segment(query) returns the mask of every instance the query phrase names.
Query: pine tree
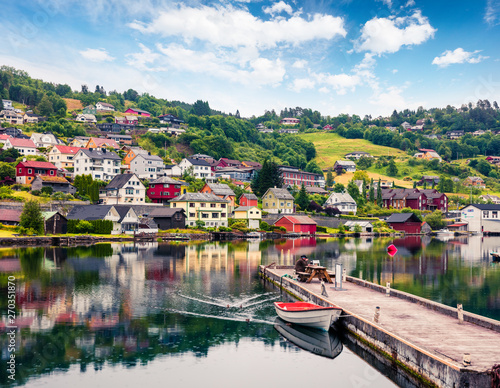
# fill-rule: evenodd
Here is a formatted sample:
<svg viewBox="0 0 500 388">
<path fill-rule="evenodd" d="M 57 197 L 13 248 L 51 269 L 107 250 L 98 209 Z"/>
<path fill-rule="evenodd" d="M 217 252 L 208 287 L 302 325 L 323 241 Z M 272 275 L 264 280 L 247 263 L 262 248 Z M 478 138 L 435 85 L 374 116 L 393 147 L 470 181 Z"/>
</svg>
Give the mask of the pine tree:
<svg viewBox="0 0 500 388">
<path fill-rule="evenodd" d="M 38 202 L 34 200 L 31 200 L 26 202 L 23 208 L 20 218 L 20 226 L 21 226 L 27 229 L 33 229 L 36 233 L 40 234 L 44 234 L 44 222 L 41 211 L 40 206 Z"/>
<path fill-rule="evenodd" d="M 373 183 L 373 179 L 372 177 L 370 184 L 369 195 L 369 199 L 370 203 L 374 203 L 375 201 L 374 187 Z"/>
<path fill-rule="evenodd" d="M 382 207 L 383 202 L 382 199 L 381 182 L 380 178 L 378 182 L 377 193 L 377 205 L 380 207 Z"/>
<path fill-rule="evenodd" d="M 304 184 L 302 184 L 301 190 L 300 190 L 296 199 L 296 202 L 299 207 L 300 205 L 300 209 L 302 210 L 306 210 L 307 209 L 310 202 L 307 192 L 305 188 Z"/>
<path fill-rule="evenodd" d="M 332 171 L 332 169 L 330 168 L 327 173 L 326 180 L 326 187 L 333 187 L 334 181 Z"/>
</svg>

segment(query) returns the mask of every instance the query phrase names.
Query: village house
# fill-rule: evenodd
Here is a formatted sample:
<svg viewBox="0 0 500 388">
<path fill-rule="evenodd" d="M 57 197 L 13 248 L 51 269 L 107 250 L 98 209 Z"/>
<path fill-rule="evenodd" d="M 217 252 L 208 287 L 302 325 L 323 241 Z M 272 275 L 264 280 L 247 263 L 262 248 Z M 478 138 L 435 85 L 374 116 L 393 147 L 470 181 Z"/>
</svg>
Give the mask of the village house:
<svg viewBox="0 0 500 388">
<path fill-rule="evenodd" d="M 70 183 L 66 178 L 59 176 L 41 175 L 37 175 L 32 182 L 32 190 L 37 190 L 41 191 L 45 187 L 51 187 L 54 192 L 60 192 L 73 195 L 76 193 L 77 189 L 72 185 Z"/>
<path fill-rule="evenodd" d="M 6 145 L 4 144 L 6 143 L 7 139 L 11 138 L 11 136 L 6 134 L 0 134 L 0 144 Z"/>
<path fill-rule="evenodd" d="M 5 110 L 0 111 L 0 122 L 4 122 L 12 124 L 21 125 L 24 123 L 24 116 L 12 110 L 7 110 L 3 109 Z"/>
<path fill-rule="evenodd" d="M 500 156 L 488 156 L 487 158 L 486 156 L 486 161 L 487 161 L 492 164 L 499 164 L 500 162 Z"/>
<path fill-rule="evenodd" d="M 94 116 L 97 112 L 96 106 L 91 104 L 83 108 L 82 113 L 85 114 L 94 114 Z"/>
<path fill-rule="evenodd" d="M 413 213 L 394 213 L 386 220 L 387 224 L 394 230 L 403 232 L 409 234 L 417 234 L 421 233 L 422 221 Z"/>
<path fill-rule="evenodd" d="M 358 160 L 362 157 L 365 157 L 372 158 L 374 157 L 370 154 L 366 152 L 360 151 L 356 151 L 346 154 L 345 157 L 346 159 L 350 159 L 354 158 L 354 159 Z"/>
<path fill-rule="evenodd" d="M 287 189 L 278 188 L 270 188 L 266 191 L 262 197 L 262 210 L 272 214 L 293 213 L 294 211 L 294 197 L 289 193 Z"/>
<path fill-rule="evenodd" d="M 130 169 L 130 163 L 138 154 L 148 155 L 149 153 L 148 151 L 143 149 L 140 147 L 130 147 L 122 161 L 122 163 L 127 167 L 125 168 Z"/>
<path fill-rule="evenodd" d="M 86 148 L 92 149 L 105 148 L 111 148 L 115 150 L 121 149 L 120 148 L 120 147 L 116 141 L 112 139 L 104 138 L 91 137 L 87 143 L 85 147 Z"/>
<path fill-rule="evenodd" d="M 179 178 L 183 176 L 182 171 L 180 167 L 178 165 L 174 164 L 172 165 L 166 165 L 164 171 L 165 176 L 172 177 L 177 177 Z"/>
<path fill-rule="evenodd" d="M 186 215 L 184 209 L 180 208 L 171 208 L 164 207 L 160 208 L 154 208 L 148 215 L 148 217 L 153 219 L 154 222 L 159 230 L 180 229 L 185 228 L 186 224 Z"/>
<path fill-rule="evenodd" d="M 474 176 L 476 177 L 468 176 L 470 177 L 465 178 L 463 182 L 463 185 L 469 187 L 471 187 L 470 186 L 484 189 L 486 187 L 483 179 L 479 177 Z"/>
<path fill-rule="evenodd" d="M 153 203 L 157 203 L 166 204 L 172 199 L 182 194 L 186 194 L 186 188 L 188 185 L 184 182 L 179 181 L 166 176 L 164 176 L 150 182 L 146 194 Z"/>
<path fill-rule="evenodd" d="M 253 168 L 241 168 L 229 167 L 226 167 L 215 170 L 214 173 L 215 177 L 218 178 L 230 180 L 237 180 L 249 183 L 257 175 L 257 171 Z"/>
<path fill-rule="evenodd" d="M 250 229 L 259 229 L 262 216 L 261 210 L 256 206 L 238 206 L 234 211 L 234 219 L 241 220 L 246 220 L 247 224 Z"/>
<path fill-rule="evenodd" d="M 226 158 L 220 158 L 218 162 L 215 167 L 216 171 L 218 169 L 229 167 L 237 168 L 241 168 L 243 163 L 238 160 L 233 160 Z"/>
<path fill-rule="evenodd" d="M 115 107 L 111 104 L 103 102 L 97 102 L 95 106 L 97 111 L 115 111 Z"/>
<path fill-rule="evenodd" d="M 71 170 L 74 166 L 74 157 L 81 148 L 79 147 L 74 147 L 62 145 L 55 145 L 48 153 L 49 162 L 53 163 L 57 168 L 66 169 L 70 168 Z"/>
<path fill-rule="evenodd" d="M 135 158 L 131 160 L 130 165 L 130 171 L 138 175 L 142 179 L 147 179 L 149 180 L 158 178 L 164 174 L 164 166 L 163 159 L 157 155 L 145 154 L 139 153 Z"/>
<path fill-rule="evenodd" d="M 438 176 L 434 176 L 424 175 L 417 183 L 418 186 L 422 186 L 426 185 L 427 186 L 432 187 L 438 184 L 440 180 L 440 177 Z"/>
<path fill-rule="evenodd" d="M 90 139 L 90 137 L 80 136 L 75 136 L 71 141 L 69 144 L 69 146 L 82 148 L 85 148 L 87 144 Z"/>
<path fill-rule="evenodd" d="M 120 204 L 145 204 L 145 199 L 146 189 L 144 185 L 136 174 L 133 173 L 129 174 L 120 174 L 115 176 L 105 187 L 100 190 L 99 198 L 103 204 L 111 205 Z"/>
<path fill-rule="evenodd" d="M 430 160 L 435 159 L 439 159 L 437 160 L 442 161 L 442 159 L 437 152 L 432 149 L 419 149 L 419 152 L 414 154 L 413 157 L 420 159 Z"/>
<path fill-rule="evenodd" d="M 134 126 L 138 124 L 138 120 L 137 116 L 125 115 L 127 116 L 116 116 L 115 119 L 115 123 L 118 124 L 123 125 L 127 125 Z"/>
<path fill-rule="evenodd" d="M 300 123 L 300 119 L 296 118 L 284 118 L 280 120 L 280 124 L 285 125 L 296 125 Z"/>
<path fill-rule="evenodd" d="M 201 179 L 212 179 L 216 176 L 211 169 L 210 164 L 206 161 L 202 159 L 185 158 L 177 165 L 181 170 L 182 175 L 186 173 L 190 174 L 196 178 Z"/>
<path fill-rule="evenodd" d="M 3 149 L 15 148 L 22 156 L 34 155 L 38 154 L 36 145 L 32 140 L 28 139 L 12 138 L 8 138 L 5 142 Z"/>
<path fill-rule="evenodd" d="M 330 194 L 330 195 L 323 205 L 325 207 L 337 208 L 342 214 L 349 214 L 351 213 L 355 215 L 357 212 L 357 204 L 349 193 L 335 193 L 335 192 Z"/>
<path fill-rule="evenodd" d="M 3 99 L 2 100 L 2 104 L 4 109 L 7 110 L 14 110 L 14 108 L 11 100 Z"/>
<path fill-rule="evenodd" d="M 97 149 L 89 149 L 81 148 L 76 154 L 74 158 L 74 175 L 82 175 L 91 174 L 93 178 L 104 181 L 108 181 L 112 179 L 120 173 L 121 158 L 116 153 L 106 150 L 105 148 L 101 150 Z"/>
<path fill-rule="evenodd" d="M 93 124 L 97 123 L 97 120 L 94 114 L 85 114 L 81 113 L 83 114 L 78 114 L 75 119 L 75 121 L 80 122 L 87 124 Z"/>
<path fill-rule="evenodd" d="M 57 168 L 51 163 L 47 162 L 33 161 L 28 161 L 24 160 L 16 165 L 16 183 L 25 184 L 31 184 L 37 175 L 40 175 L 56 177 L 57 175 Z"/>
<path fill-rule="evenodd" d="M 356 170 L 356 165 L 353 161 L 349 160 L 350 161 L 337 160 L 334 165 L 333 168 L 337 173 L 342 173 L 343 169 L 346 172 L 355 172 Z"/>
<path fill-rule="evenodd" d="M 195 226 L 197 221 L 203 221 L 206 227 L 211 227 L 228 226 L 228 209 L 229 201 L 222 199 L 211 193 L 185 193 L 175 198 L 170 201 L 171 208 L 180 208 L 184 210 L 186 214 L 186 226 Z"/>
<path fill-rule="evenodd" d="M 382 195 L 383 207 L 389 208 L 400 209 L 407 207 L 418 210 L 428 210 L 430 211 L 439 210 L 443 212 L 448 212 L 448 199 L 446 195 L 437 191 L 436 189 L 418 189 L 382 189 Z"/>
<path fill-rule="evenodd" d="M 30 138 L 35 144 L 37 148 L 40 147 L 44 147 L 46 148 L 57 145 L 62 143 L 56 136 L 51 133 L 38 133 L 34 132 L 31 136 Z"/>
<path fill-rule="evenodd" d="M 127 114 L 138 115 L 138 116 L 149 117 L 151 116 L 151 113 L 147 112 L 147 111 L 136 108 L 129 108 L 123 113 Z"/>
<path fill-rule="evenodd" d="M 277 132 L 281 133 L 296 134 L 300 131 L 299 130 L 298 128 L 282 128 Z"/>
<path fill-rule="evenodd" d="M 133 141 L 132 136 L 128 135 L 116 134 L 112 133 L 108 133 L 106 136 L 107 139 L 111 139 L 115 141 L 117 144 L 124 145 L 132 145 Z"/>
<path fill-rule="evenodd" d="M 402 123 L 401 126 L 402 127 L 406 130 L 409 130 L 411 128 L 411 124 L 405 121 L 405 122 Z"/>
<path fill-rule="evenodd" d="M 184 121 L 172 114 L 167 114 L 158 116 L 160 123 L 168 124 L 175 128 L 179 128 L 182 123 L 183 125 Z"/>
<path fill-rule="evenodd" d="M 86 221 L 99 220 L 107 220 L 112 221 L 113 226 L 111 234 L 120 234 L 127 229 L 130 231 L 134 224 L 134 220 L 138 226 L 138 218 L 134 210 L 129 206 L 122 208 L 120 212 L 117 210 L 118 206 L 125 206 L 123 205 L 75 205 L 68 213 L 66 217 L 69 220 L 82 220 Z M 122 223 L 124 224 L 122 229 Z"/>
<path fill-rule="evenodd" d="M 470 204 L 461 209 L 461 214 L 460 221 L 469 224 L 467 229 L 469 232 L 482 233 L 500 233 L 500 221 L 499 223 L 500 208 L 500 204 Z"/>
<path fill-rule="evenodd" d="M 15 226 L 19 225 L 20 221 L 20 217 L 22 213 L 22 209 L 13 209 L 1 208 L 0 211 L 0 223 L 4 225 L 15 225 Z"/>
<path fill-rule="evenodd" d="M 239 201 L 239 205 L 243 207 L 249 207 L 258 206 L 258 198 L 255 194 L 251 193 L 244 193 L 240 196 Z"/>
<path fill-rule="evenodd" d="M 465 131 L 463 130 L 452 130 L 454 131 L 450 131 L 446 132 L 446 137 L 447 137 L 452 140 L 461 138 L 461 137 L 465 135 Z"/>
<path fill-rule="evenodd" d="M 306 187 L 310 187 L 314 186 L 319 187 L 325 187 L 325 179 L 323 174 L 312 173 L 303 171 L 296 167 L 290 166 L 284 166 L 280 165 L 279 168 L 280 174 L 283 181 L 284 186 L 289 187 L 296 186 L 300 188 L 303 184 Z"/>
<path fill-rule="evenodd" d="M 256 171 L 260 171 L 262 169 L 262 165 L 258 162 L 250 161 L 242 161 L 242 163 L 243 167 L 252 168 L 256 170 Z"/>
<path fill-rule="evenodd" d="M 200 191 L 202 193 L 211 193 L 217 196 L 222 199 L 229 201 L 228 208 L 228 213 L 231 214 L 235 207 L 236 200 L 236 196 L 234 192 L 227 184 L 211 183 L 206 183 Z"/>
<path fill-rule="evenodd" d="M 23 123 L 26 124 L 35 124 L 40 122 L 45 121 L 45 118 L 41 116 L 31 113 L 26 112 L 23 117 Z"/>
<path fill-rule="evenodd" d="M 290 233 L 310 234 L 312 235 L 316 233 L 317 223 L 311 218 L 307 216 L 283 215 L 274 222 L 274 226 L 284 227 Z"/>
<path fill-rule="evenodd" d="M 364 233 L 368 232 L 369 233 L 373 232 L 373 225 L 368 221 L 355 221 L 349 220 L 344 223 L 344 226 L 350 230 L 350 231 L 354 231 L 357 226 L 359 227 L 361 232 Z"/>
<path fill-rule="evenodd" d="M 496 204 L 500 204 L 500 197 L 499 197 L 495 195 L 481 195 L 479 198 L 488 203 Z"/>
</svg>

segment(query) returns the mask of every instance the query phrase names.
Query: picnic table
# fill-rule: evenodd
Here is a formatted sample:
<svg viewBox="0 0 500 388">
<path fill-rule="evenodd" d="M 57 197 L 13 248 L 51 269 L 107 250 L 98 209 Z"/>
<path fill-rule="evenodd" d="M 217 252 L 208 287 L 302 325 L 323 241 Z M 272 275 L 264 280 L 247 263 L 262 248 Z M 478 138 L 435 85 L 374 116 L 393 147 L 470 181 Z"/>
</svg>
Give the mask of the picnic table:
<svg viewBox="0 0 500 388">
<path fill-rule="evenodd" d="M 326 268 L 321 266 L 315 265 L 309 265 L 305 268 L 305 272 L 297 272 L 298 277 L 299 281 L 309 283 L 315 278 L 322 280 L 329 283 L 333 283 L 333 282 Z"/>
</svg>

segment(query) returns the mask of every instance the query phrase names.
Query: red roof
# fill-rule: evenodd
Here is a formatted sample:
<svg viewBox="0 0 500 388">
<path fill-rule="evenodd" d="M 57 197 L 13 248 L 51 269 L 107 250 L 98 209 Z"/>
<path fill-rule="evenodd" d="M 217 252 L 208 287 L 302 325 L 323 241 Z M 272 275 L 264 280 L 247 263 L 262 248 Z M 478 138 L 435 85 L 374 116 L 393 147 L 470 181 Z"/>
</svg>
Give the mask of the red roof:
<svg viewBox="0 0 500 388">
<path fill-rule="evenodd" d="M 56 145 L 55 148 L 57 148 L 61 153 L 66 154 L 75 154 L 82 148 L 80 147 L 75 147 L 60 145 Z"/>
<path fill-rule="evenodd" d="M 435 152 L 435 150 L 431 149 L 419 149 L 420 152 Z"/>
<path fill-rule="evenodd" d="M 22 212 L 21 210 L 11 209 L 1 209 L 0 214 L 0 222 L 4 221 L 15 222 L 19 222 L 20 220 L 20 216 Z"/>
<path fill-rule="evenodd" d="M 24 162 L 19 162 L 17 166 L 16 167 L 20 165 L 24 167 L 40 168 L 47 169 L 57 169 L 57 167 L 51 163 L 50 162 L 32 161 L 22 161 Z"/>
<path fill-rule="evenodd" d="M 10 138 L 9 141 L 12 145 L 14 147 L 25 147 L 36 148 L 36 146 L 34 142 L 30 139 Z"/>
<path fill-rule="evenodd" d="M 104 138 L 96 138 L 94 137 L 89 140 L 90 143 L 90 140 L 93 140 L 97 147 L 98 146 L 106 145 L 112 148 L 118 149 L 119 147 L 115 140 Z"/>
<path fill-rule="evenodd" d="M 314 220 L 307 216 L 283 216 L 279 219 L 285 218 L 287 219 L 294 224 L 312 224 L 316 225 L 317 224 Z M 279 221 L 278 219 L 275 223 Z"/>
<path fill-rule="evenodd" d="M 6 134 L 0 134 L 0 140 L 5 140 L 9 138 L 11 138 L 11 136 Z"/>
</svg>

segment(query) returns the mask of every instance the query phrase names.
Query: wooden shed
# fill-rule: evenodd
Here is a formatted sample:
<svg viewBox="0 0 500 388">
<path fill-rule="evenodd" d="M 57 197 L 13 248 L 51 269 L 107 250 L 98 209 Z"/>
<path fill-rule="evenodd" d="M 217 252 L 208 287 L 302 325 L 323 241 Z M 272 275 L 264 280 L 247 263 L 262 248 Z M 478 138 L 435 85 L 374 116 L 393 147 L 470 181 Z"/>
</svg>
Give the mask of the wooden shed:
<svg viewBox="0 0 500 388">
<path fill-rule="evenodd" d="M 421 233 L 422 221 L 413 213 L 393 213 L 386 221 L 392 229 L 403 232 L 409 234 L 417 234 Z"/>
<path fill-rule="evenodd" d="M 45 234 L 67 234 L 67 220 L 65 216 L 58 212 L 42 212 L 42 216 L 44 220 Z"/>
<path fill-rule="evenodd" d="M 305 234 L 315 234 L 317 224 L 314 220 L 307 216 L 300 216 L 284 215 L 274 222 L 274 225 L 278 226 L 282 226 L 286 228 L 287 232 L 291 232 Z"/>
</svg>

